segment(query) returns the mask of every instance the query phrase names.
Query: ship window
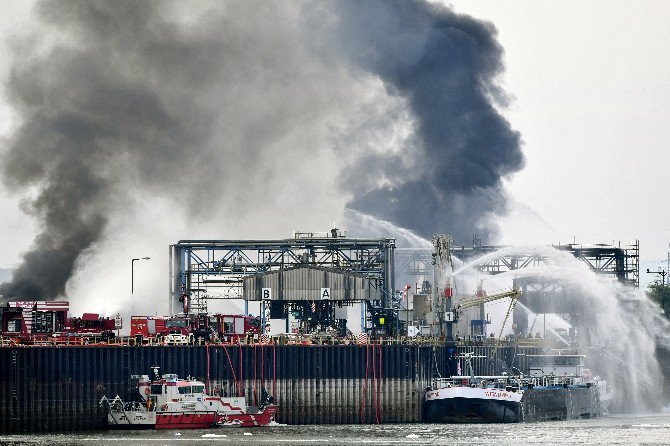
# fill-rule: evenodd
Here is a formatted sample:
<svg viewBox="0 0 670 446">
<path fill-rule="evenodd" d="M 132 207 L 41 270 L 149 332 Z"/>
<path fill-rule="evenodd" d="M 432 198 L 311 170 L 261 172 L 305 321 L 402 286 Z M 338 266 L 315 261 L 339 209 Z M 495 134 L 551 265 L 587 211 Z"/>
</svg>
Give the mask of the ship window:
<svg viewBox="0 0 670 446">
<path fill-rule="evenodd" d="M 163 386 L 159 384 L 152 384 L 151 387 L 151 394 L 162 394 L 163 392 Z"/>
<path fill-rule="evenodd" d="M 8 332 L 17 333 L 21 332 L 21 320 L 17 319 L 11 319 L 13 320 L 9 320 L 8 327 Z"/>
<path fill-rule="evenodd" d="M 192 393 L 203 393 L 204 389 L 204 386 L 192 386 Z"/>
<path fill-rule="evenodd" d="M 178 390 L 180 394 L 188 394 L 192 393 L 191 390 L 191 386 L 186 386 L 182 387 L 179 387 Z"/>
</svg>

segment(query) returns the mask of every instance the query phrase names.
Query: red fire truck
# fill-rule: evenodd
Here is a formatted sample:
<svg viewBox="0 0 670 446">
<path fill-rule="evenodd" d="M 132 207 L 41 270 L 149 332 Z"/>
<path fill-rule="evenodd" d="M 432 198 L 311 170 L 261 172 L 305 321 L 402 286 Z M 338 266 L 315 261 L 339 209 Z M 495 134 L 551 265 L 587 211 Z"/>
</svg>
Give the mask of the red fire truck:
<svg viewBox="0 0 670 446">
<path fill-rule="evenodd" d="M 102 337 L 109 338 L 114 336 L 113 330 L 121 329 L 121 319 L 102 318 L 99 314 L 85 313 L 81 318 L 77 317 L 68 318 L 69 302 L 65 301 L 13 301 L 0 308 L 0 335 L 6 338 L 16 339 L 23 343 L 46 340 L 55 337 Z"/>
<path fill-rule="evenodd" d="M 121 328 L 118 323 L 118 319 L 102 318 L 98 313 L 84 313 L 81 318 L 75 317 L 67 319 L 65 327 L 63 331 L 63 335 L 70 336 L 100 336 L 110 338 L 114 338 L 114 330 Z"/>
<path fill-rule="evenodd" d="M 192 324 L 189 318 L 184 317 L 150 316 L 131 316 L 131 326 L 130 335 L 136 338 L 140 343 L 143 339 L 154 338 L 160 341 L 169 344 L 184 344 L 193 343 Z"/>
<path fill-rule="evenodd" d="M 227 342 L 233 341 L 248 334 L 257 335 L 260 333 L 260 326 L 261 324 L 260 317 L 244 315 L 231 315 L 215 314 L 208 316 L 208 330 L 212 339 Z"/>
<path fill-rule="evenodd" d="M 146 338 L 154 338 L 166 344 L 190 344 L 200 341 L 216 342 L 224 341 L 228 342 L 246 336 L 247 334 L 256 335 L 260 332 L 260 317 L 237 315 L 226 315 L 218 314 L 208 315 L 203 314 L 199 315 L 155 316 L 131 316 L 131 335 L 140 341 Z"/>
<path fill-rule="evenodd" d="M 59 333 L 63 331 L 66 325 L 69 308 L 69 303 L 66 301 L 13 301 L 0 308 L 0 318 L 2 323 L 1 328 L 2 336 L 26 339 L 32 336 L 49 336 L 55 333 Z"/>
</svg>

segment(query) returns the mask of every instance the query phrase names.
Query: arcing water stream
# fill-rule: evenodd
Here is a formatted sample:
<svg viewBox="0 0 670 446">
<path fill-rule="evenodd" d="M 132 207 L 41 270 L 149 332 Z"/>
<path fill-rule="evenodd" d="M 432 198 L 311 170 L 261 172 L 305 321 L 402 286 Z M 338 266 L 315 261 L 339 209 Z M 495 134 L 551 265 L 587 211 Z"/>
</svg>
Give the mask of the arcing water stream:
<svg viewBox="0 0 670 446">
<path fill-rule="evenodd" d="M 488 254 L 464 264 L 455 258 L 456 269 L 452 274 L 452 283 L 457 293 L 472 295 L 481 279 L 485 279 L 485 289 L 490 292 L 510 288 L 516 284 L 526 284 L 527 290 L 533 290 L 533 285 L 554 284 L 554 293 L 547 293 L 543 299 L 564 299 L 560 315 L 552 314 L 543 315 L 543 331 L 548 331 L 565 345 L 576 347 L 587 356 L 587 363 L 592 372 L 608 379 L 615 391 L 615 404 L 618 410 L 632 412 L 658 408 L 663 404 L 661 391 L 663 378 L 656 355 L 658 334 L 667 332 L 670 325 L 661 315 L 660 308 L 648 299 L 644 292 L 620 283 L 613 277 L 595 273 L 587 265 L 570 254 L 547 246 L 510 246 Z M 428 248 L 432 243 L 409 231 L 358 212 L 347 210 L 347 217 L 362 234 L 371 237 L 396 237 L 398 246 Z M 527 256 L 532 255 L 542 259 L 531 266 L 490 276 L 478 271 L 476 267 L 486 262 L 509 255 Z M 576 339 L 565 340 L 555 329 L 571 327 Z M 533 318 L 537 317 L 534 310 L 525 305 L 523 295 L 517 308 Z M 487 307 L 505 308 L 506 305 L 487 304 Z"/>
<path fill-rule="evenodd" d="M 546 293 L 543 299 L 566 299 L 570 307 L 566 309 L 565 301 L 559 303 L 566 320 L 574 330 L 576 343 L 581 353 L 587 354 L 587 363 L 593 373 L 606 377 L 615 390 L 615 405 L 618 410 L 629 412 L 642 411 L 660 407 L 663 402 L 661 393 L 663 378 L 656 356 L 657 334 L 666 332 L 670 324 L 662 318 L 660 308 L 648 299 L 644 292 L 620 283 L 613 277 L 595 273 L 584 263 L 568 253 L 544 246 L 525 246 L 521 247 L 508 247 L 474 260 L 459 269 L 455 274 L 462 274 L 485 262 L 504 256 L 515 255 L 523 256 L 534 255 L 543 258 L 536 265 L 499 274 L 494 278 L 498 287 L 505 278 L 509 284 L 525 284 L 528 290 L 548 284 L 555 284 L 554 292 Z M 523 294 L 517 307 L 532 315 L 533 311 L 525 306 Z M 558 339 L 562 339 L 550 324 L 546 328 Z"/>
<path fill-rule="evenodd" d="M 570 342 L 567 340 L 552 327 L 552 324 L 546 325 L 546 313 L 545 316 L 545 320 L 543 326 L 543 335 L 546 339 L 547 330 L 553 338 L 568 348 L 572 347 L 571 346 Z M 517 302 L 516 307 L 526 312 L 528 316 L 533 316 L 534 320 L 533 325 L 534 326 L 540 316 L 539 314 L 534 312 L 520 302 Z M 534 332 L 532 326 L 529 330 L 529 332 L 530 333 Z M 568 323 L 564 321 L 566 324 Z"/>
<path fill-rule="evenodd" d="M 346 227 L 350 234 L 356 237 L 383 238 L 396 238 L 396 247 L 409 248 L 419 248 L 432 249 L 432 243 L 424 238 L 416 234 L 409 230 L 396 226 L 391 223 L 351 209 L 345 209 L 344 215 L 346 222 Z"/>
</svg>

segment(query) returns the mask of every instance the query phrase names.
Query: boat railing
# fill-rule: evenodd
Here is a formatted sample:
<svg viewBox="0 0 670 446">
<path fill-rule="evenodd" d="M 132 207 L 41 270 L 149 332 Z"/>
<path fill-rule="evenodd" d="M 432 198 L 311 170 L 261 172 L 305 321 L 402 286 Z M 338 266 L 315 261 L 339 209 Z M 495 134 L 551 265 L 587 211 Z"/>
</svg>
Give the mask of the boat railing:
<svg viewBox="0 0 670 446">
<path fill-rule="evenodd" d="M 554 375 L 540 375 L 528 377 L 514 376 L 476 376 L 473 378 L 464 374 L 463 376 L 452 376 L 448 378 L 433 378 L 431 382 L 432 383 L 431 390 L 436 390 L 448 387 L 459 386 L 469 386 L 478 387 L 483 386 L 501 388 L 548 387 L 564 387 L 577 385 L 583 383 L 583 378 L 576 375 L 564 375 L 560 376 Z"/>
<path fill-rule="evenodd" d="M 526 379 L 527 383 L 533 386 L 548 387 L 570 386 L 578 384 L 583 381 L 582 377 L 575 375 L 553 375 L 541 375 L 529 377 Z"/>
<path fill-rule="evenodd" d="M 137 411 L 146 411 L 146 412 L 155 410 L 155 405 L 147 406 L 146 403 L 138 402 L 124 402 L 117 394 L 113 399 L 109 399 L 105 396 L 102 397 L 99 403 L 100 406 L 106 405 L 110 412 L 119 413 L 123 413 Z"/>
<path fill-rule="evenodd" d="M 483 385 L 503 388 L 510 387 L 518 387 L 521 383 L 519 377 L 503 375 L 487 376 L 475 376 L 473 381 L 472 377 L 464 375 L 445 378 L 434 378 L 432 381 L 432 386 L 431 388 L 436 390 L 447 387 L 460 386 L 470 386 L 479 387 Z"/>
<path fill-rule="evenodd" d="M 0 347 L 66 346 L 71 347 L 161 347 L 169 345 L 189 347 L 197 346 L 262 345 L 293 345 L 310 347 L 315 346 L 348 345 L 381 345 L 385 346 L 404 345 L 411 345 L 431 347 L 440 347 L 444 345 L 445 339 L 439 336 L 427 335 L 405 336 L 359 336 L 349 335 L 341 337 L 330 334 L 311 334 L 288 333 L 284 334 L 264 335 L 253 334 L 225 336 L 221 339 L 209 341 L 201 337 L 190 339 L 187 343 L 180 342 L 166 343 L 162 336 L 116 336 L 112 337 L 89 335 L 33 335 L 29 337 L 0 337 Z M 459 339 L 459 346 L 478 346 L 494 348 L 496 344 L 488 337 L 469 336 Z M 537 340 L 533 339 L 525 340 L 509 340 L 519 346 L 535 346 Z"/>
<path fill-rule="evenodd" d="M 436 390 L 444 388 L 451 387 L 456 385 L 460 385 L 460 383 L 457 383 L 455 379 L 449 378 L 434 378 L 432 381 L 431 390 Z"/>
</svg>

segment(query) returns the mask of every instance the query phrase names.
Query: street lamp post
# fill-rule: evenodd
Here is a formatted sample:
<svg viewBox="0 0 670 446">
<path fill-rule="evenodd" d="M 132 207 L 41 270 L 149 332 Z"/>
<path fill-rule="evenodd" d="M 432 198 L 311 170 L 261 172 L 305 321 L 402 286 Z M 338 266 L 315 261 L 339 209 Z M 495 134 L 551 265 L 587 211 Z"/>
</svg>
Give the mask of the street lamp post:
<svg viewBox="0 0 670 446">
<path fill-rule="evenodd" d="M 665 277 L 668 273 L 668 271 L 660 269 L 658 270 L 660 271 L 651 271 L 647 268 L 646 272 L 652 274 L 656 274 L 661 275 L 662 279 L 662 286 L 660 289 L 660 303 L 664 316 L 666 312 L 665 307 L 665 295 L 666 291 L 665 284 Z"/>
<path fill-rule="evenodd" d="M 134 263 L 135 261 L 146 260 L 150 260 L 150 257 L 144 257 L 140 258 L 133 258 L 131 261 L 131 318 L 134 313 Z"/>
</svg>

